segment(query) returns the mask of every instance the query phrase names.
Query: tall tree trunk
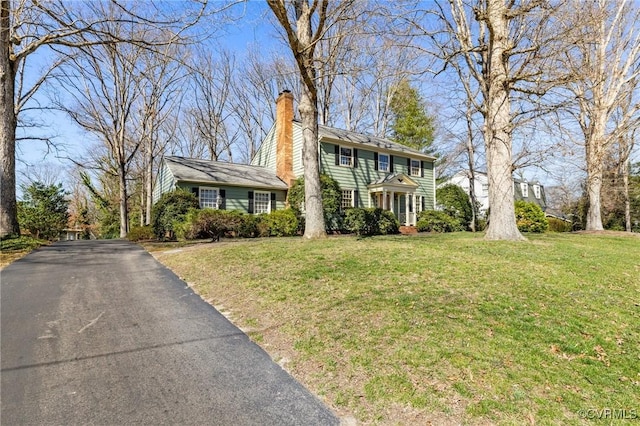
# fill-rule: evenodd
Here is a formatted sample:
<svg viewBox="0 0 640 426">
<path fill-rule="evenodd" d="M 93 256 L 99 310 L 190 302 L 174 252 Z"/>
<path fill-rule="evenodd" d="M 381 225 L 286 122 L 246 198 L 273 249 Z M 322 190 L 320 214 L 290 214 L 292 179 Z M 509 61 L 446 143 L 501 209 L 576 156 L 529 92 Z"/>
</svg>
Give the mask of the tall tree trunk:
<svg viewBox="0 0 640 426">
<path fill-rule="evenodd" d="M 311 6 L 307 0 L 296 0 L 292 2 L 296 20 L 295 29 L 289 21 L 289 15 L 284 0 L 266 0 L 269 6 L 287 33 L 287 37 L 299 70 L 302 84 L 299 106 L 303 137 L 303 161 L 305 185 L 305 228 L 304 239 L 326 238 L 319 169 L 318 136 L 318 100 L 315 57 L 314 51 L 316 42 L 323 36 L 327 15 L 328 1 L 313 2 Z M 313 13 L 317 14 L 318 24 L 315 37 L 312 30 Z"/>
<path fill-rule="evenodd" d="M 144 205 L 144 225 L 149 225 L 151 222 L 152 198 L 153 186 L 153 143 L 152 145 L 153 138 L 149 138 L 146 155 L 147 157 L 146 161 L 145 180 L 145 202 L 141 205 Z"/>
<path fill-rule="evenodd" d="M 11 235 L 19 235 L 20 231 L 17 216 L 16 189 L 15 162 L 16 133 L 17 119 L 14 106 L 15 98 L 15 73 L 17 64 L 10 57 L 11 48 L 10 31 L 10 0 L 0 0 L 0 146 L 0 238 Z"/>
<path fill-rule="evenodd" d="M 623 196 L 625 208 L 625 228 L 626 232 L 632 232 L 631 215 L 631 202 L 629 188 L 629 172 L 630 166 L 628 160 L 625 160 L 621 166 L 621 171 L 623 182 Z"/>
<path fill-rule="evenodd" d="M 118 169 L 119 186 L 120 208 L 120 238 L 126 238 L 128 231 L 128 204 L 127 193 L 126 170 L 126 165 L 120 162 Z"/>
<path fill-rule="evenodd" d="M 603 179 L 604 143 L 606 128 L 606 114 L 602 111 L 596 111 L 589 137 L 591 140 L 586 142 L 587 182 L 587 186 L 588 206 L 586 222 L 586 230 L 593 231 L 599 231 L 603 230 L 601 211 L 601 191 Z"/>
<path fill-rule="evenodd" d="M 470 229 L 472 232 L 476 232 L 477 216 L 477 200 L 475 192 L 475 166 L 474 164 L 475 152 L 473 144 L 473 140 L 472 117 L 471 119 L 472 110 L 469 104 L 467 108 L 466 120 L 467 124 L 467 150 L 469 173 L 469 194 L 471 203 L 472 219 L 470 225 Z"/>
<path fill-rule="evenodd" d="M 321 196 L 322 192 L 320 182 L 318 144 L 318 112 L 311 93 L 308 90 L 303 84 L 301 98 L 299 104 L 299 110 L 302 123 L 303 145 L 303 158 L 305 190 L 305 228 L 304 237 L 310 239 L 326 237 L 322 200 Z"/>
<path fill-rule="evenodd" d="M 487 25 L 489 29 L 489 62 L 486 71 L 489 84 L 487 106 L 484 127 L 484 134 L 486 151 L 489 188 L 490 221 L 485 238 L 491 240 L 523 240 L 524 238 L 517 228 L 515 217 L 512 164 L 511 115 L 510 107 L 508 50 L 512 47 L 509 40 L 508 13 L 504 0 L 488 0 L 486 12 Z"/>
</svg>

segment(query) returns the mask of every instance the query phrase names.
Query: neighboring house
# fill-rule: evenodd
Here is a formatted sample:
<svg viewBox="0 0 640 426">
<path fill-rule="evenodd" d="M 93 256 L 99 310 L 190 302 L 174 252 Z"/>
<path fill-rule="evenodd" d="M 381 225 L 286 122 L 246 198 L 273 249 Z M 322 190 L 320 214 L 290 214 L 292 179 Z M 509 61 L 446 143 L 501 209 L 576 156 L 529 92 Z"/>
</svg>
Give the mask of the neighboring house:
<svg viewBox="0 0 640 426">
<path fill-rule="evenodd" d="M 285 207 L 287 189 L 304 173 L 302 161 L 302 124 L 294 118 L 293 95 L 285 90 L 276 101 L 276 121 L 259 148 L 250 165 L 244 165 L 166 156 L 157 178 L 154 193 L 154 202 L 164 193 L 178 187 L 193 190 L 199 198 L 201 206 L 243 211 L 250 213 L 262 213 Z M 342 190 L 342 207 L 378 207 L 392 211 L 403 225 L 415 225 L 417 212 L 435 207 L 435 190 L 434 157 L 430 156 L 388 140 L 320 125 L 319 130 L 319 145 L 320 172 L 330 176 L 338 182 Z M 270 210 L 266 206 L 267 199 L 272 201 Z M 258 195 L 260 199 L 260 208 L 256 208 Z"/>
<path fill-rule="evenodd" d="M 514 179 L 514 201 L 522 200 L 537 203 L 544 212 L 547 207 L 546 197 L 544 187 L 539 182 L 527 182 L 526 180 Z M 480 206 L 480 212 L 486 214 L 489 208 L 489 200 L 488 196 L 489 186 L 489 182 L 487 174 L 482 172 L 474 172 L 474 191 L 476 199 Z M 460 171 L 444 182 L 440 186 L 448 184 L 454 184 L 460 186 L 468 195 L 470 192 L 470 180 L 468 171 Z"/>
</svg>

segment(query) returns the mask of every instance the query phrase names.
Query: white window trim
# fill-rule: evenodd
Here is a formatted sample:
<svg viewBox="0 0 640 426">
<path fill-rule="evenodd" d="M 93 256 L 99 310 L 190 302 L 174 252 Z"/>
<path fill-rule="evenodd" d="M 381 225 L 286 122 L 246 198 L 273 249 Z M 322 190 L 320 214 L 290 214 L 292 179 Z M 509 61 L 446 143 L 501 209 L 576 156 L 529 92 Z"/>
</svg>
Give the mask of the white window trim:
<svg viewBox="0 0 640 426">
<path fill-rule="evenodd" d="M 521 182 L 521 189 L 522 195 L 524 198 L 528 198 L 528 183 L 524 182 Z"/>
<path fill-rule="evenodd" d="M 220 199 L 220 192 L 219 188 L 215 187 L 206 187 L 200 186 L 199 189 L 198 195 L 199 195 L 198 199 L 200 207 L 201 208 L 206 208 L 219 209 L 221 200 Z M 203 190 L 211 191 L 215 191 L 216 195 L 215 202 L 215 207 L 209 206 L 203 206 L 202 201 L 202 194 Z"/>
<path fill-rule="evenodd" d="M 271 192 L 265 191 L 254 191 L 253 206 L 253 210 L 255 215 L 266 213 L 268 214 L 271 213 Z M 264 195 L 265 193 L 267 196 L 267 211 L 265 212 L 263 211 L 259 212 L 257 208 L 257 202 L 256 204 L 258 194 Z"/>
<path fill-rule="evenodd" d="M 540 199 L 541 197 L 541 190 L 540 185 L 535 184 L 533 187 L 534 195 L 536 199 Z"/>
<path fill-rule="evenodd" d="M 410 168 L 409 172 L 410 176 L 419 177 L 422 175 L 422 164 L 421 160 L 411 158 L 410 161 Z M 418 162 L 417 173 L 418 174 L 414 174 L 414 170 L 413 163 L 414 161 Z"/>
<path fill-rule="evenodd" d="M 390 170 L 390 162 L 391 156 L 388 154 L 382 153 L 378 153 L 378 171 L 387 172 L 391 171 Z M 386 162 L 387 166 L 384 170 L 381 166 L 382 162 L 381 160 L 381 156 L 385 156 L 387 157 L 387 161 Z"/>
<path fill-rule="evenodd" d="M 355 206 L 355 202 L 354 191 L 356 190 L 350 189 L 343 189 L 342 191 L 341 204 L 340 202 L 341 209 L 344 209 Z M 345 207 L 344 202 L 344 193 L 349 192 L 351 196 L 350 205 Z"/>
<path fill-rule="evenodd" d="M 346 146 L 339 146 L 339 154 L 340 158 L 339 161 L 339 165 L 343 167 L 348 167 L 353 168 L 354 166 L 354 148 Z M 347 149 L 350 150 L 351 154 L 350 156 L 345 156 L 341 153 L 343 149 Z M 344 164 L 343 162 L 343 158 L 349 158 L 349 164 Z"/>
</svg>

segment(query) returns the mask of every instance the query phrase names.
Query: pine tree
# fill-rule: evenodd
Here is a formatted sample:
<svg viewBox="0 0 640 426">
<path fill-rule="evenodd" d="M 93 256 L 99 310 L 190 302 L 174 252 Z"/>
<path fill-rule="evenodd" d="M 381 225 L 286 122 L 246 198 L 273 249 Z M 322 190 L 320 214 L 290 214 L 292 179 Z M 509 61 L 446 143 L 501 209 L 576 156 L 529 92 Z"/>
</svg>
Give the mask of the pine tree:
<svg viewBox="0 0 640 426">
<path fill-rule="evenodd" d="M 432 144 L 434 139 L 435 129 L 434 118 L 427 113 L 426 105 L 417 89 L 411 86 L 408 81 L 402 80 L 398 85 L 392 98 L 390 106 L 392 114 L 392 137 L 398 143 L 418 150 L 427 153 L 433 153 L 433 149 Z"/>
<path fill-rule="evenodd" d="M 30 232 L 35 238 L 39 238 L 52 240 L 58 237 L 63 229 L 67 226 L 68 216 L 68 202 L 65 198 L 65 193 L 61 184 L 55 185 L 45 185 L 40 182 L 34 182 L 30 185 L 23 188 L 24 194 L 24 200 L 18 204 L 18 217 L 21 228 Z"/>
</svg>

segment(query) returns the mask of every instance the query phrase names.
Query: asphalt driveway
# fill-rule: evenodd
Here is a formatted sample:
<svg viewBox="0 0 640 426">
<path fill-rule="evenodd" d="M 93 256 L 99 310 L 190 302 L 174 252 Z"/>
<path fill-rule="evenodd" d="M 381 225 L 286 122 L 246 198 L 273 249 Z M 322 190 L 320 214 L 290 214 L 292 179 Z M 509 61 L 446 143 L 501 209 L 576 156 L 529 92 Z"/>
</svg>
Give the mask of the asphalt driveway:
<svg viewBox="0 0 640 426">
<path fill-rule="evenodd" d="M 1 322 L 1 424 L 12 425 L 329 425 L 340 423 L 334 414 L 283 370 L 259 347 L 211 306 L 204 302 L 182 281 L 137 245 L 124 241 L 72 241 L 41 248 L 4 269 L 0 274 Z"/>
</svg>

